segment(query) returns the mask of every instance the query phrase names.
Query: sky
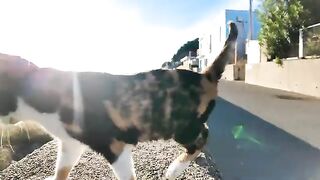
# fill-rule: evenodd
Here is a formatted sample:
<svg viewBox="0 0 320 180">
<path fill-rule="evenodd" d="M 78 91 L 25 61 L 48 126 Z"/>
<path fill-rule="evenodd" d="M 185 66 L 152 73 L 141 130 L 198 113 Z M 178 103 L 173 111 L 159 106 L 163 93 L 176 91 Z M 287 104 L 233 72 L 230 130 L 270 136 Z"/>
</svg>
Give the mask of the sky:
<svg viewBox="0 0 320 180">
<path fill-rule="evenodd" d="M 63 70 L 82 71 L 97 71 L 115 74 L 131 74 L 160 68 L 162 63 L 170 60 L 181 45 L 200 36 L 207 29 L 214 27 L 214 22 L 219 19 L 224 9 L 248 9 L 250 0 L 134 0 L 18 0 L 0 0 L 0 53 L 5 53 L 20 56 L 33 62 L 41 67 L 50 67 Z"/>
</svg>

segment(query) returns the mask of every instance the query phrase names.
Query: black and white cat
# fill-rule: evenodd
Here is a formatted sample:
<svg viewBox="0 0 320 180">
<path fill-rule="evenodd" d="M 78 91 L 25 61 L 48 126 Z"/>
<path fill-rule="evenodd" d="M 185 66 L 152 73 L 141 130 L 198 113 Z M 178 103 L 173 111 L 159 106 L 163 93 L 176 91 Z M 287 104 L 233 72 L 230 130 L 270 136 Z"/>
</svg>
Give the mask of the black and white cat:
<svg viewBox="0 0 320 180">
<path fill-rule="evenodd" d="M 217 84 L 224 70 L 226 63 L 234 56 L 235 44 L 237 37 L 237 29 L 235 23 L 230 23 L 230 33 L 223 50 L 206 72 L 200 74 L 185 70 L 155 70 L 130 76 L 93 72 L 69 72 L 46 68 L 40 68 L 28 61 L 15 56 L 0 55 L 0 114 L 1 118 L 12 117 L 21 120 L 33 120 L 38 122 L 49 132 L 60 139 L 55 175 L 50 179 L 63 180 L 67 179 L 70 171 L 79 158 L 86 145 L 100 153 L 109 161 L 116 176 L 122 180 L 136 179 L 131 151 L 138 142 L 161 139 L 168 139 L 172 138 L 186 149 L 185 153 L 181 154 L 169 167 L 165 176 L 168 179 L 174 179 L 196 158 L 205 144 L 208 136 L 208 128 L 206 124 L 209 115 L 214 107 L 217 94 Z"/>
</svg>

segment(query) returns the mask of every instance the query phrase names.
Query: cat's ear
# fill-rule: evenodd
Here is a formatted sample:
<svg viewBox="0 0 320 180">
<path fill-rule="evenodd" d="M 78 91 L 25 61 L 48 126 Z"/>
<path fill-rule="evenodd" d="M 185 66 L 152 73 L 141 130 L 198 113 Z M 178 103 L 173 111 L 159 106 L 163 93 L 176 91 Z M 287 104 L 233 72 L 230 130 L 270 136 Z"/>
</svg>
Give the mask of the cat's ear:
<svg viewBox="0 0 320 180">
<path fill-rule="evenodd" d="M 33 63 L 22 58 L 18 56 L 14 56 L 5 54 L 0 54 L 0 75 L 10 77 L 10 79 L 16 80 L 20 80 L 31 72 L 35 71 L 35 70 L 39 68 L 34 64 Z"/>
</svg>

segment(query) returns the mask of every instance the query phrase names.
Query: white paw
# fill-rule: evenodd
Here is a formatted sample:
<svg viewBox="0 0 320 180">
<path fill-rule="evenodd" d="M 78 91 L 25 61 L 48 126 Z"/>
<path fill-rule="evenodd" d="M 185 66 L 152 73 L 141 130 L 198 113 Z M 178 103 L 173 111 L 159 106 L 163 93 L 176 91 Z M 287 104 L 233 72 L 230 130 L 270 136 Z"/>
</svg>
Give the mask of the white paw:
<svg viewBox="0 0 320 180">
<path fill-rule="evenodd" d="M 176 160 L 172 162 L 169 167 L 165 175 L 165 178 L 169 180 L 173 180 L 177 177 L 189 166 L 190 162 L 191 161 L 184 162 L 180 162 L 177 160 Z"/>
<path fill-rule="evenodd" d="M 46 177 L 45 180 L 56 180 L 56 177 L 54 176 L 48 176 L 50 177 Z"/>
</svg>

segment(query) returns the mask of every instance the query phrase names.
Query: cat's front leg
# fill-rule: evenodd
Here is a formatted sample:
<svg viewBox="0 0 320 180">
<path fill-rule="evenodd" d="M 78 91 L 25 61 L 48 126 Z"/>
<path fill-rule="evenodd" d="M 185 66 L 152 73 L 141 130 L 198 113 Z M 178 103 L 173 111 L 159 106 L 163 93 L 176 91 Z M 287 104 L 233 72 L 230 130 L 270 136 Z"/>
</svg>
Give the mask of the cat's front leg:
<svg viewBox="0 0 320 180">
<path fill-rule="evenodd" d="M 209 130 L 207 125 L 205 124 L 200 125 L 202 126 L 198 136 L 193 143 L 183 145 L 187 151 L 183 153 L 172 162 L 169 166 L 167 171 L 165 175 L 165 179 L 169 180 L 173 180 L 177 178 L 190 164 L 192 161 L 196 159 L 201 152 L 201 150 L 205 145 L 207 141 Z M 185 133 L 189 133 L 187 130 Z"/>
</svg>

